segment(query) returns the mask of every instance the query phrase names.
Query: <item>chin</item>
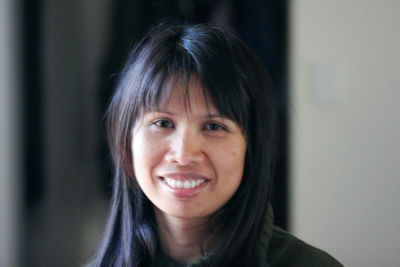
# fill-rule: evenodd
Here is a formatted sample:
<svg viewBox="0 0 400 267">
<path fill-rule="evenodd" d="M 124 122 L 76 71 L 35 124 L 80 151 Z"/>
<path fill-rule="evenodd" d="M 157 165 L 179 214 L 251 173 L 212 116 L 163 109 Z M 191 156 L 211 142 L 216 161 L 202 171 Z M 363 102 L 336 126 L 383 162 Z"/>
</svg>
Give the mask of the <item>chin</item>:
<svg viewBox="0 0 400 267">
<path fill-rule="evenodd" d="M 179 208 L 177 209 L 160 209 L 160 211 L 166 215 L 173 216 L 173 217 L 191 219 L 198 218 L 202 218 L 210 216 L 211 213 L 203 212 L 204 211 L 195 210 L 192 208 Z"/>
</svg>

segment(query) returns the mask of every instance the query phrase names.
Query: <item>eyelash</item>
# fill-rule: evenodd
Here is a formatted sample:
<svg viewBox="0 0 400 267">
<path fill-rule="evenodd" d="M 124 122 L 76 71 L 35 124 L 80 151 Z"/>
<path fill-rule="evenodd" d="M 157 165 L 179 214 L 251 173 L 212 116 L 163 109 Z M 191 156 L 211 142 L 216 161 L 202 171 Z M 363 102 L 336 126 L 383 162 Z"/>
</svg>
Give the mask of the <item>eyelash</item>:
<svg viewBox="0 0 400 267">
<path fill-rule="evenodd" d="M 227 131 L 227 128 L 220 124 L 215 122 L 208 122 L 204 125 L 203 129 L 211 131 L 217 131 L 222 130 Z M 161 119 L 151 123 L 154 125 L 161 128 L 172 128 L 174 127 L 172 121 L 171 121 L 167 119 Z M 167 124 L 169 125 L 164 125 Z"/>
</svg>

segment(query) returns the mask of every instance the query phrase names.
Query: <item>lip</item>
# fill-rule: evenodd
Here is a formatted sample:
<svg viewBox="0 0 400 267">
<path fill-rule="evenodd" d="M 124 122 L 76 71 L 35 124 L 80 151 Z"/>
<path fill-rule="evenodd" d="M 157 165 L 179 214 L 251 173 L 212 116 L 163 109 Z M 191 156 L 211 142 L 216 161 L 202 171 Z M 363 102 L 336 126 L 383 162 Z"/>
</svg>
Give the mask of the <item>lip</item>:
<svg viewBox="0 0 400 267">
<path fill-rule="evenodd" d="M 172 179 L 184 181 L 192 179 L 203 179 L 207 181 L 209 180 L 209 178 L 203 175 L 195 173 L 167 173 L 159 176 L 162 178 L 172 178 Z"/>
<path fill-rule="evenodd" d="M 160 175 L 159 178 L 161 180 L 162 184 L 170 194 L 174 196 L 175 198 L 183 200 L 192 198 L 202 191 L 207 185 L 210 179 L 207 177 L 200 174 L 194 173 L 165 173 L 167 174 Z M 202 179 L 206 181 L 200 184 L 200 185 L 193 188 L 188 189 L 182 188 L 173 188 L 169 186 L 165 180 L 165 178 L 169 178 L 182 181 Z"/>
</svg>

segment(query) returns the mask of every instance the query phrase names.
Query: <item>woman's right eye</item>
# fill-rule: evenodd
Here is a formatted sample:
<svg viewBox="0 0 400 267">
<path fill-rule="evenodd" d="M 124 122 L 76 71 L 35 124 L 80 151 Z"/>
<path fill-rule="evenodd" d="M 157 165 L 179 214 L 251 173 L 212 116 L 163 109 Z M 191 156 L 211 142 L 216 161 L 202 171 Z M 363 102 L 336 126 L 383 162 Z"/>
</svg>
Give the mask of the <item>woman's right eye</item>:
<svg viewBox="0 0 400 267">
<path fill-rule="evenodd" d="M 173 128 L 173 125 L 171 121 L 169 120 L 161 119 L 163 120 L 158 120 L 153 123 L 155 125 L 158 127 L 163 128 Z"/>
</svg>

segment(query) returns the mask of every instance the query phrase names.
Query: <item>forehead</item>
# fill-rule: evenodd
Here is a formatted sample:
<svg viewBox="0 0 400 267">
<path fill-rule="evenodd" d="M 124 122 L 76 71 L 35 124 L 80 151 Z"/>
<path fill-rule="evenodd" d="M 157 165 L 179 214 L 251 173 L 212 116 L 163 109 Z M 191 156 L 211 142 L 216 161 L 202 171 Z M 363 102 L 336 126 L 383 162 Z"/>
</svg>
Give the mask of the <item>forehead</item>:
<svg viewBox="0 0 400 267">
<path fill-rule="evenodd" d="M 189 79 L 177 79 L 175 78 L 170 81 L 166 89 L 166 93 L 159 99 L 156 109 L 166 109 L 172 106 L 176 108 L 185 109 L 187 113 L 195 110 L 204 109 L 209 112 L 217 112 L 214 102 L 207 90 L 202 84 L 197 77 L 192 75 Z"/>
</svg>

